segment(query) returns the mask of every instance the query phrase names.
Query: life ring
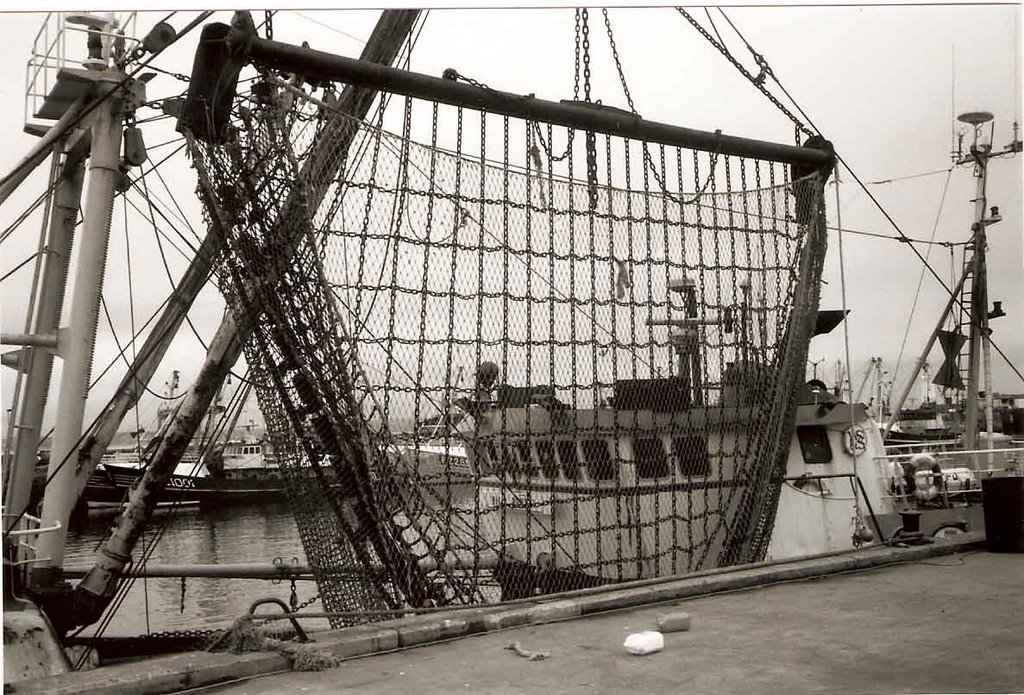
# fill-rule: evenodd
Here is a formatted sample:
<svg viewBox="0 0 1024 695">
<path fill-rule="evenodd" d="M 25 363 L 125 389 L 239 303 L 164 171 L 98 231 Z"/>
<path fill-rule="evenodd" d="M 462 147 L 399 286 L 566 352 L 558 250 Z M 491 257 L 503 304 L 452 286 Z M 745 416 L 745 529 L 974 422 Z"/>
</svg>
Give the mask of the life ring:
<svg viewBox="0 0 1024 695">
<path fill-rule="evenodd" d="M 867 433 L 865 429 L 857 424 L 843 431 L 843 447 L 845 452 L 853 457 L 864 453 L 867 449 Z"/>
</svg>

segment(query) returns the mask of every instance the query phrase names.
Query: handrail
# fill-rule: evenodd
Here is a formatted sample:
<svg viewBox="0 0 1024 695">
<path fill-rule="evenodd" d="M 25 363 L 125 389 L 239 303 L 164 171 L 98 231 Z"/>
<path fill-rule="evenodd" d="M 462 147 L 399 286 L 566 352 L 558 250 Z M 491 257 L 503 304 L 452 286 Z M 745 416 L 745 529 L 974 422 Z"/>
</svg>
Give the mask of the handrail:
<svg viewBox="0 0 1024 695">
<path fill-rule="evenodd" d="M 38 526 L 34 528 L 28 528 L 8 531 L 4 533 L 4 537 L 18 537 L 44 534 L 54 532 L 62 528 L 60 522 L 55 521 L 53 526 Z M 31 523 L 42 524 L 42 519 L 25 513 L 22 517 L 26 522 Z M 4 517 L 13 517 L 13 514 L 3 514 Z"/>
<path fill-rule="evenodd" d="M 910 458 L 925 453 L 932 456 L 937 459 L 941 457 L 947 458 L 952 455 L 997 454 L 1024 454 L 1024 447 L 1013 448 L 965 450 L 925 451 L 903 454 L 895 454 L 877 455 L 872 458 L 877 461 L 889 461 L 902 458 Z"/>
</svg>

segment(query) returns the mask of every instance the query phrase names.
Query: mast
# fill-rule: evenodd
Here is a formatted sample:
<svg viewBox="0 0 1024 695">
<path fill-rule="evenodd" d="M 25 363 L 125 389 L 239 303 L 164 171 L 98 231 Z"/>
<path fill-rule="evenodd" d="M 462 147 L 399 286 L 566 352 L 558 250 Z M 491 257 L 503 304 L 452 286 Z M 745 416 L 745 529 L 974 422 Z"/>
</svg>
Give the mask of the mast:
<svg viewBox="0 0 1024 695">
<path fill-rule="evenodd" d="M 987 248 L 986 227 L 1002 220 L 997 206 L 992 206 L 986 218 L 986 190 L 989 160 L 993 157 L 1021 151 L 1015 129 L 1014 140 L 1001 152 L 993 153 L 991 143 L 980 142 L 981 127 L 994 119 L 988 111 L 962 113 L 957 119 L 974 127 L 974 138 L 968 154 L 961 156 L 961 152 L 954 152 L 954 163 L 960 165 L 973 163 L 976 180 L 975 211 L 971 240 L 967 247 L 972 253 L 956 286 L 952 289 L 950 298 L 923 350 L 892 411 L 883 435 L 887 435 L 896 419 L 919 374 L 936 339 L 940 334 L 946 319 L 960 299 L 968 316 L 969 327 L 968 358 L 963 443 L 966 450 L 977 450 L 979 403 L 979 366 L 984 380 L 985 405 L 984 410 L 987 434 L 987 448 L 993 447 L 993 402 L 991 376 L 991 348 L 989 319 L 1004 315 L 998 312 L 988 313 L 986 252 Z M 955 341 L 952 353 L 946 359 L 953 360 L 959 343 Z M 964 290 L 968 278 L 970 282 L 969 301 Z"/>
<path fill-rule="evenodd" d="M 83 426 L 86 397 L 90 381 L 100 297 L 102 291 L 116 180 L 119 175 L 123 116 L 139 101 L 118 87 L 128 78 L 112 60 L 110 37 L 116 26 L 111 18 L 84 16 L 79 19 L 89 28 L 90 48 L 99 43 L 100 55 L 91 54 L 86 66 L 92 89 L 112 88 L 109 94 L 91 113 L 91 145 L 88 186 L 78 263 L 71 299 L 69 324 L 59 334 L 57 353 L 63 361 L 55 428 L 41 518 L 44 525 L 60 524 L 60 528 L 38 539 L 38 563 L 32 570 L 31 584 L 36 591 L 50 589 L 61 580 L 67 522 L 75 502 L 73 491 L 78 449 Z"/>
<path fill-rule="evenodd" d="M 40 255 L 38 262 L 42 265 L 38 307 L 32 332 L 36 335 L 56 335 L 60 323 L 70 257 L 84 180 L 82 157 L 66 156 L 55 193 L 45 253 Z M 20 354 L 19 367 L 26 375 L 24 392 L 17 410 L 13 428 L 13 459 L 5 493 L 5 510 L 9 515 L 4 522 L 4 532 L 10 531 L 16 515 L 28 507 L 41 435 L 42 422 L 52 371 L 54 355 L 52 350 L 41 347 L 25 347 Z M 54 157 L 60 157 L 64 140 L 54 143 Z"/>
<path fill-rule="evenodd" d="M 999 221 L 998 208 L 993 207 L 991 218 L 986 218 L 986 200 L 987 166 L 991 153 L 991 143 L 980 142 L 981 127 L 994 119 L 990 112 L 970 112 L 959 115 L 957 120 L 974 126 L 974 139 L 968 155 L 960 163 L 973 162 L 975 166 L 976 187 L 975 208 L 975 221 L 972 227 L 971 245 L 973 249 L 971 295 L 969 310 L 970 328 L 968 347 L 968 374 L 965 413 L 964 445 L 967 450 L 976 450 L 978 430 L 979 366 L 983 369 L 984 379 L 986 431 L 988 449 L 992 448 L 993 425 L 986 266 L 986 226 Z"/>
<path fill-rule="evenodd" d="M 130 560 L 132 550 L 155 507 L 158 497 L 196 431 L 228 372 L 240 355 L 248 334 L 236 324 L 232 314 L 227 311 L 211 343 L 207 357 L 192 388 L 171 421 L 166 434 L 146 471 L 132 492 L 126 510 L 105 544 L 95 565 L 75 589 L 74 613 L 67 611 L 52 617 L 58 630 L 95 622 L 114 595 L 121 573 Z M 361 59 L 391 65 L 411 33 L 420 10 L 386 10 L 382 14 L 374 31 L 363 50 Z M 307 166 L 311 168 L 315 194 L 321 197 L 345 159 L 356 129 L 340 127 L 328 129 Z M 377 89 L 347 85 L 340 96 L 337 109 L 359 119 L 364 119 L 378 93 Z M 217 52 L 216 39 L 204 47 L 202 40 L 193 73 L 204 68 L 200 59 L 204 50 Z M 232 25 L 251 28 L 252 21 L 248 13 L 236 13 Z M 204 40 L 210 34 L 206 31 L 219 25 L 208 25 L 203 34 Z M 286 201 L 285 210 L 292 208 L 296 201 Z M 191 89 L 196 89 L 197 77 L 194 73 Z"/>
</svg>

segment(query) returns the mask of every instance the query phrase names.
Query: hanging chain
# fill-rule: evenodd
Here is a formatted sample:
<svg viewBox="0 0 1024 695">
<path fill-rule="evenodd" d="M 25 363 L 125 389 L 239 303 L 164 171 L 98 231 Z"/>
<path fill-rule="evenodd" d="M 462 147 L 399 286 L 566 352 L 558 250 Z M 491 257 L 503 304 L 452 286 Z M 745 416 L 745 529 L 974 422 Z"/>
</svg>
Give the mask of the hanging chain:
<svg viewBox="0 0 1024 695">
<path fill-rule="evenodd" d="M 643 155 L 646 166 L 664 194 L 679 205 L 696 203 L 706 190 L 713 176 L 718 157 L 718 151 L 713 152 L 710 163 L 710 170 L 704 182 L 689 200 L 684 200 L 670 193 L 661 175 L 655 166 L 646 143 L 643 144 Z M 624 74 L 614 37 L 607 9 L 602 8 L 602 11 L 608 38 L 621 86 L 631 113 L 638 117 L 643 118 L 636 109 Z M 720 129 L 716 131 L 716 135 L 721 133 Z M 699 180 L 695 178 L 695 182 Z"/>
<path fill-rule="evenodd" d="M 798 130 L 811 136 L 814 132 L 810 130 L 764 86 L 765 76 L 774 76 L 772 69 L 761 55 L 750 49 L 760 70 L 759 76 L 755 77 L 741 65 L 724 44 L 718 41 L 691 15 L 685 9 L 676 7 L 677 11 L 689 21 L 691 25 L 723 55 L 742 74 L 753 84 L 784 114 L 792 121 Z"/>
<path fill-rule="evenodd" d="M 580 84 L 580 66 L 581 44 L 581 11 L 578 7 L 575 11 L 575 58 L 574 81 L 574 100 L 579 100 Z"/>
<path fill-rule="evenodd" d="M 613 34 L 607 9 L 602 8 L 602 12 L 613 57 L 623 91 L 630 109 L 633 114 L 639 116 L 634 106 L 634 103 L 625 79 L 623 70 Z"/>
<path fill-rule="evenodd" d="M 561 155 L 555 155 L 550 145 L 545 140 L 540 125 L 533 121 L 531 127 L 535 134 L 535 140 L 551 161 L 563 161 L 570 155 L 575 132 L 574 128 L 567 128 L 567 142 L 565 150 Z M 577 8 L 575 12 L 575 39 L 574 62 L 574 84 L 573 93 L 575 102 L 579 100 L 580 90 L 581 37 L 582 30 L 581 19 L 581 9 Z"/>
<path fill-rule="evenodd" d="M 596 210 L 598 199 L 597 187 L 598 183 L 596 145 L 596 136 L 594 132 L 588 131 L 585 138 L 586 150 L 589 210 Z M 591 102 L 591 81 L 589 23 L 589 12 L 587 8 L 581 8 L 580 13 L 581 23 L 584 88 L 584 101 Z"/>
<path fill-rule="evenodd" d="M 276 11 L 270 10 L 265 10 L 265 38 L 268 40 L 273 40 L 273 17 Z"/>
<path fill-rule="evenodd" d="M 583 55 L 584 101 L 591 102 L 591 78 L 590 55 L 589 20 L 589 12 L 587 8 L 580 9 L 581 20 L 582 42 Z"/>
</svg>

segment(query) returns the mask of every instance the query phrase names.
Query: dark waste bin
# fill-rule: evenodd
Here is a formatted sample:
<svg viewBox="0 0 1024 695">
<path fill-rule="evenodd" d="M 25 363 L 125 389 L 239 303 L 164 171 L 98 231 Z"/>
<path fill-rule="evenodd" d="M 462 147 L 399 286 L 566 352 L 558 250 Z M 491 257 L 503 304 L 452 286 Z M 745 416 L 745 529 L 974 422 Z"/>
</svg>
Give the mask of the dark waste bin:
<svg viewBox="0 0 1024 695">
<path fill-rule="evenodd" d="M 982 479 L 983 502 L 987 549 L 991 552 L 1001 552 L 1024 553 L 1024 477 L 1014 476 L 1012 477 L 992 477 Z"/>
</svg>

